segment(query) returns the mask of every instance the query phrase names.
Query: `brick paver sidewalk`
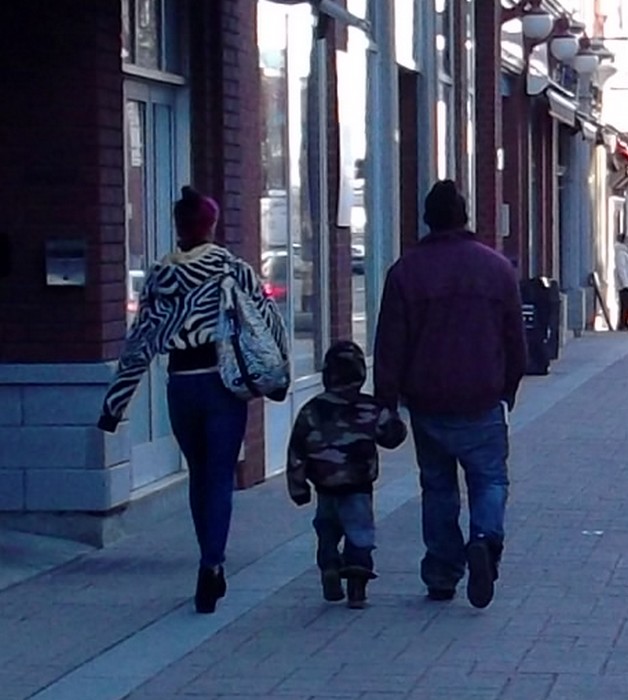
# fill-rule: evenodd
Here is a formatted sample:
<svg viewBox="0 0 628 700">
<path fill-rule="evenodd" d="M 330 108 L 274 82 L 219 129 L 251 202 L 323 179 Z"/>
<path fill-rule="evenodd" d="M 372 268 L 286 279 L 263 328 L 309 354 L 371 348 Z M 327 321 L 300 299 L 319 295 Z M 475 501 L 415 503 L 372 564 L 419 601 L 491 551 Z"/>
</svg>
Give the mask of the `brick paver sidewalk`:
<svg viewBox="0 0 628 700">
<path fill-rule="evenodd" d="M 294 509 L 286 501 L 281 480 L 238 496 L 236 525 L 230 557 L 231 590 L 216 616 L 194 616 L 188 596 L 193 583 L 195 554 L 187 514 L 174 518 L 159 527 L 0 593 L 0 698 L 51 700 L 164 700 L 168 698 L 306 698 L 384 700 L 403 698 L 454 700 L 621 700 L 628 695 L 628 341 L 616 334 L 573 342 L 552 378 L 529 380 L 513 423 L 512 485 L 508 542 L 496 600 L 486 612 L 472 609 L 462 594 L 451 604 L 426 602 L 417 571 L 421 550 L 416 478 L 410 447 L 387 459 L 378 502 L 380 520 L 377 562 L 380 577 L 370 588 L 371 607 L 361 613 L 322 603 L 312 562 L 311 511 Z"/>
</svg>

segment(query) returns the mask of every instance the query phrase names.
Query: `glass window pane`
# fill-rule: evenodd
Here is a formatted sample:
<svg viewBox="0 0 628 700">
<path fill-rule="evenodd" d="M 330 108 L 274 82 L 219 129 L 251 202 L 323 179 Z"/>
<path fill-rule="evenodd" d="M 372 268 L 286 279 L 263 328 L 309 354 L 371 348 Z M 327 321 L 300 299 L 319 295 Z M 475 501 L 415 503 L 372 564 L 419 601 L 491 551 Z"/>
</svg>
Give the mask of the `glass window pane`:
<svg viewBox="0 0 628 700">
<path fill-rule="evenodd" d="M 351 255 L 352 279 L 352 320 L 353 340 L 367 351 L 367 322 L 366 285 L 368 234 L 365 194 L 367 167 L 367 135 L 366 112 L 367 86 L 367 55 L 368 41 L 364 33 L 355 28 L 349 28 L 347 52 L 338 52 L 338 77 L 339 115 L 341 127 L 342 174 L 341 197 L 350 197 Z"/>
<path fill-rule="evenodd" d="M 452 11 L 451 0 L 435 0 L 437 29 L 436 44 L 440 72 L 451 77 L 452 74 L 453 25 L 453 15 Z"/>
<path fill-rule="evenodd" d="M 261 231 L 262 262 L 261 272 L 266 292 L 276 301 L 290 330 L 291 327 L 289 309 L 288 212 L 288 135 L 287 124 L 288 114 L 287 91 L 287 19 L 285 9 L 270 2 L 263 2 L 259 4 L 258 21 L 258 38 L 261 80 L 262 120 L 261 156 L 262 164 Z"/>
<path fill-rule="evenodd" d="M 161 69 L 161 0 L 135 0 L 136 9 L 135 13 L 136 27 L 135 63 L 139 66 L 152 69 Z"/>
<path fill-rule="evenodd" d="M 394 13 L 395 11 L 395 38 L 396 60 L 400 64 L 413 70 L 416 67 L 414 41 L 415 35 L 415 0 L 395 0 Z"/>
<path fill-rule="evenodd" d="M 318 177 L 319 161 L 310 162 L 310 140 L 317 122 L 315 114 L 312 120 L 308 120 L 308 93 L 314 85 L 311 79 L 313 36 L 313 17 L 308 5 L 290 9 L 288 63 L 290 183 L 292 258 L 293 280 L 294 346 L 295 376 L 305 376 L 316 372 L 316 339 L 321 330 L 320 315 L 320 264 L 319 235 L 314 222 L 319 218 L 313 215 L 312 206 L 315 202 L 312 196 L 310 179 Z"/>
<path fill-rule="evenodd" d="M 146 112 L 145 103 L 129 100 L 126 105 L 126 165 L 127 199 L 126 209 L 127 225 L 127 321 L 131 322 L 137 310 L 139 297 L 143 285 L 147 264 L 146 227 Z"/>
<path fill-rule="evenodd" d="M 130 63 L 134 63 L 135 59 L 135 0 L 122 0 L 122 56 L 123 62 Z"/>
</svg>

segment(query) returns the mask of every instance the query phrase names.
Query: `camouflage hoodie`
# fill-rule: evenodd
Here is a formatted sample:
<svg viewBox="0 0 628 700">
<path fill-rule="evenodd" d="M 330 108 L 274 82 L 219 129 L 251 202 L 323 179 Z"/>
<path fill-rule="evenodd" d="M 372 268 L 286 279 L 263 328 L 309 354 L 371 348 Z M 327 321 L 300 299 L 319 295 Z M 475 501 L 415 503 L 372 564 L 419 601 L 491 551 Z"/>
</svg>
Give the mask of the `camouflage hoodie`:
<svg viewBox="0 0 628 700">
<path fill-rule="evenodd" d="M 323 371 L 324 391 L 306 404 L 301 410 L 295 423 L 289 443 L 287 472 L 288 488 L 292 500 L 299 505 L 310 502 L 310 483 L 319 492 L 338 494 L 371 491 L 373 482 L 378 478 L 378 463 L 377 444 L 392 450 L 405 440 L 407 432 L 404 424 L 397 415 L 381 409 L 374 397 L 361 392 L 366 376 L 366 363 L 362 350 L 354 342 L 344 341 L 334 345 L 326 354 Z"/>
</svg>

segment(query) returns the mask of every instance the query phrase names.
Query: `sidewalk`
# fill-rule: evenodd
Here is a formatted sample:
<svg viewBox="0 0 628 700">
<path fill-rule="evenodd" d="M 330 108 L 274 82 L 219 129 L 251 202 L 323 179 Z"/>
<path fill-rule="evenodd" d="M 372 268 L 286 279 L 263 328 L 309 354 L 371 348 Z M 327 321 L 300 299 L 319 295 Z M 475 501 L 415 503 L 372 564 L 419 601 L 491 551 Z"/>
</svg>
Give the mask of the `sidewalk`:
<svg viewBox="0 0 628 700">
<path fill-rule="evenodd" d="M 419 700 L 621 700 L 628 694 L 628 337 L 608 334 L 572 342 L 550 378 L 528 379 L 513 420 L 512 489 L 508 526 L 509 536 L 496 601 L 486 612 L 473 610 L 462 595 L 449 605 L 425 602 L 417 571 L 422 550 L 416 475 L 411 445 L 385 459 L 377 501 L 379 519 L 378 580 L 371 585 L 371 607 L 361 613 L 322 604 L 312 558 L 311 509 L 294 509 L 286 499 L 283 478 L 238 495 L 229 559 L 230 592 L 215 616 L 195 616 L 190 599 L 195 580 L 196 554 L 189 517 L 185 512 L 141 534 L 0 591 L 0 700 L 165 700 L 169 698 L 238 698 L 384 700 L 407 698 Z"/>
</svg>

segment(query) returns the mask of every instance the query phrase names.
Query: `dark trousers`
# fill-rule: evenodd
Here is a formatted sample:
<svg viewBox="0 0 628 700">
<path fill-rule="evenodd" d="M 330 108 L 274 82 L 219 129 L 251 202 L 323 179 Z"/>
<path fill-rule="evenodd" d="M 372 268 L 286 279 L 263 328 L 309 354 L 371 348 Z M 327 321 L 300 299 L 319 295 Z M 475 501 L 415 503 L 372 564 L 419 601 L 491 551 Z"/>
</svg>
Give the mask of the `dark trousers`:
<svg viewBox="0 0 628 700">
<path fill-rule="evenodd" d="M 620 308 L 618 325 L 617 329 L 621 331 L 628 330 L 628 288 L 624 288 L 619 291 Z"/>
<path fill-rule="evenodd" d="M 422 515 L 423 535 L 426 551 L 421 567 L 422 579 L 429 588 L 453 589 L 464 575 L 466 567 L 465 541 L 459 525 L 461 503 L 458 479 L 458 464 L 462 466 L 468 490 L 470 514 L 470 540 L 485 539 L 491 548 L 495 561 L 499 561 L 504 539 L 504 519 L 509 485 L 507 472 L 508 436 L 505 408 L 501 406 L 476 416 L 428 416 L 415 413 L 411 414 L 422 488 Z"/>
<path fill-rule="evenodd" d="M 356 494 L 338 495 L 318 494 L 316 515 L 313 524 L 318 537 L 317 564 L 322 571 L 352 567 L 373 571 L 373 563 L 372 552 L 375 548 L 375 530 L 372 494 L 354 493 Z M 344 538 L 344 545 L 342 555 L 339 550 L 339 545 Z"/>
<path fill-rule="evenodd" d="M 217 373 L 187 375 L 175 374 L 170 377 L 168 388 L 168 398 L 170 418 L 174 435 L 188 464 L 189 472 L 189 498 L 193 521 L 201 555 L 200 561 L 201 567 L 213 567 L 223 563 L 225 550 L 231 521 L 233 488 L 238 458 L 245 431 L 247 418 L 247 404 L 236 397 L 225 388 Z"/>
</svg>

